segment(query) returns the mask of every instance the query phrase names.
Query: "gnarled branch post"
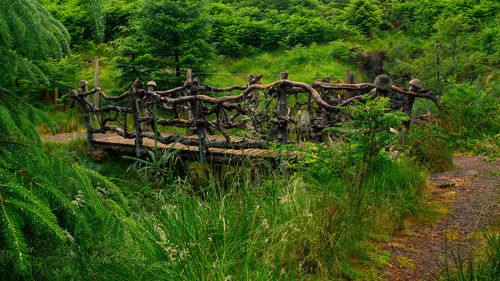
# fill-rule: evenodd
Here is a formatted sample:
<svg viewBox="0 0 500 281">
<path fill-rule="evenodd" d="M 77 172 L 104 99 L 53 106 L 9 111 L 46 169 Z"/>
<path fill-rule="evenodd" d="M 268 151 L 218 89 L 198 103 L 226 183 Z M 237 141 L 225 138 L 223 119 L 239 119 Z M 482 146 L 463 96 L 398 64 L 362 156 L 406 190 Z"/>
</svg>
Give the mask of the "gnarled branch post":
<svg viewBox="0 0 500 281">
<path fill-rule="evenodd" d="M 92 121 L 91 117 L 90 112 L 92 109 L 89 107 L 90 103 L 88 100 L 87 96 L 82 96 L 78 95 L 78 92 L 74 91 L 74 90 L 70 92 L 70 96 L 75 99 L 79 102 L 83 110 L 82 115 L 84 119 L 86 128 L 86 134 L 88 149 L 92 151 L 92 145 L 94 140 L 93 133 Z M 88 92 L 88 82 L 84 80 L 82 80 L 78 83 L 82 90 L 82 93 L 87 92 Z"/>
<path fill-rule="evenodd" d="M 199 156 L 199 160 L 201 164 L 206 162 L 204 153 L 206 149 L 206 131 L 204 125 L 197 122 L 196 126 L 198 138 Z M 192 115 L 193 115 L 194 119 L 202 119 L 203 117 L 201 111 L 200 105 L 200 101 L 196 100 L 190 101 Z M 195 82 L 189 89 L 189 96 L 197 96 L 199 92 L 198 86 Z"/>
<path fill-rule="evenodd" d="M 286 116 L 288 112 L 287 97 L 287 86 L 285 85 L 280 85 L 279 89 L 278 90 L 278 99 L 277 108 L 278 114 L 285 116 Z M 277 139 L 280 145 L 283 145 L 287 143 L 288 135 L 288 129 L 287 122 L 285 121 L 279 123 L 277 131 Z M 286 72 L 281 72 L 280 75 L 280 80 L 287 80 L 288 78 L 288 73 Z"/>
<path fill-rule="evenodd" d="M 140 89 L 142 85 L 142 84 L 139 80 L 135 80 L 129 90 L 130 96 L 130 105 L 132 109 L 133 114 L 134 126 L 136 131 L 135 133 L 136 137 L 135 141 L 136 149 L 136 156 L 138 157 L 142 157 L 142 131 L 140 119 L 140 111 L 138 103 L 138 89 Z"/>
</svg>

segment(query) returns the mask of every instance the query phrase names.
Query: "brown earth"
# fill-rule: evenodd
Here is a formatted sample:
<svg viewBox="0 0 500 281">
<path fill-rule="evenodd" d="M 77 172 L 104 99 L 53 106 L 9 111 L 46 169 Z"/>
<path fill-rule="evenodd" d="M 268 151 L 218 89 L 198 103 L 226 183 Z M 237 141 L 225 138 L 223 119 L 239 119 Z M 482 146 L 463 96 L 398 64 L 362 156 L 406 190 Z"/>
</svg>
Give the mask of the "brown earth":
<svg viewBox="0 0 500 281">
<path fill-rule="evenodd" d="M 391 253 L 391 259 L 388 267 L 382 277 L 388 280 L 432 280 L 437 278 L 445 263 L 453 267 L 453 257 L 458 255 L 467 260 L 480 244 L 481 231 L 487 225 L 493 222 L 498 222 L 500 215 L 499 197 L 500 177 L 500 160 L 488 161 L 482 157 L 461 155 L 454 157 L 453 161 L 458 170 L 433 175 L 428 179 L 431 184 L 432 202 L 448 205 L 448 212 L 437 221 L 411 226 L 402 233 L 397 236 L 383 248 Z"/>
</svg>

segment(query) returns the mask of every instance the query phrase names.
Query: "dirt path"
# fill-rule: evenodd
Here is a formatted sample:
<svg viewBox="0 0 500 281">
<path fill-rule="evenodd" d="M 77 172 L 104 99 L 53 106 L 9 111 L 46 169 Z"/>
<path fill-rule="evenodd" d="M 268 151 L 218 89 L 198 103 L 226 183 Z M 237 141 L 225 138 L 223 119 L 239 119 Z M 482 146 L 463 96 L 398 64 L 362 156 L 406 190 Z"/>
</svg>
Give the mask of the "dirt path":
<svg viewBox="0 0 500 281">
<path fill-rule="evenodd" d="M 454 165 L 460 169 L 430 176 L 429 180 L 435 186 L 432 190 L 433 198 L 442 202 L 449 202 L 449 213 L 445 215 L 437 222 L 418 225 L 411 227 L 397 237 L 384 248 L 391 253 L 391 260 L 384 277 L 388 280 L 431 280 L 437 277 L 446 259 L 450 260 L 452 250 L 456 255 L 458 250 L 462 257 L 468 257 L 478 244 L 477 234 L 484 226 L 500 216 L 499 211 L 500 161 L 487 161 L 481 157 L 473 156 L 454 156 Z"/>
<path fill-rule="evenodd" d="M 82 138 L 85 139 L 86 137 L 86 132 L 76 132 L 72 133 L 65 133 L 53 135 L 43 136 L 40 138 L 44 141 L 53 142 L 66 142 Z M 98 140 L 99 139 L 106 137 L 106 135 L 104 134 L 94 134 L 94 139 Z"/>
</svg>

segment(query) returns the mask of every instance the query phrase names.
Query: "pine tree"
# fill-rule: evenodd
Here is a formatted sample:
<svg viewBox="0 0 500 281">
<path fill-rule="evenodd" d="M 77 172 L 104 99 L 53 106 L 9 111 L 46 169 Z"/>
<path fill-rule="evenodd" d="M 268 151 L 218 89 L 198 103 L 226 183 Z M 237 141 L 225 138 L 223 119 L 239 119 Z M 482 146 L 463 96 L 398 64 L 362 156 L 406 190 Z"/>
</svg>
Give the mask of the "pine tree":
<svg viewBox="0 0 500 281">
<path fill-rule="evenodd" d="M 214 47 L 208 43 L 210 28 L 210 20 L 205 10 L 205 1 L 198 1 L 188 0 L 184 1 L 166 0 L 144 0 L 142 7 L 138 12 L 134 21 L 134 25 L 138 35 L 142 37 L 148 52 L 165 62 L 165 66 L 175 70 L 178 77 L 181 71 L 191 67 L 194 71 L 204 71 L 210 68 L 210 63 L 214 53 Z"/>
</svg>

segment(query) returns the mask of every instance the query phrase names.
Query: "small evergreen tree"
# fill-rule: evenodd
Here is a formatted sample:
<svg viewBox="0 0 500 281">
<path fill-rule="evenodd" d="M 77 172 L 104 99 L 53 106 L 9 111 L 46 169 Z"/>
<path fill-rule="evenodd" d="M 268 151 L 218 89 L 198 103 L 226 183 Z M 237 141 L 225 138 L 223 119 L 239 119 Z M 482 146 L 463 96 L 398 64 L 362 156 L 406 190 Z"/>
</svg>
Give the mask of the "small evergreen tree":
<svg viewBox="0 0 500 281">
<path fill-rule="evenodd" d="M 162 66 L 168 67 L 175 70 L 176 76 L 180 76 L 180 71 L 187 68 L 191 68 L 195 71 L 205 71 L 210 69 L 210 63 L 214 54 L 214 47 L 208 43 L 211 23 L 205 11 L 205 2 L 189 0 L 184 1 L 164 0 L 144 0 L 142 7 L 138 12 L 134 22 L 137 33 L 142 39 L 147 49 L 145 50 L 164 62 Z"/>
</svg>

